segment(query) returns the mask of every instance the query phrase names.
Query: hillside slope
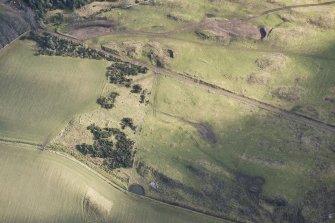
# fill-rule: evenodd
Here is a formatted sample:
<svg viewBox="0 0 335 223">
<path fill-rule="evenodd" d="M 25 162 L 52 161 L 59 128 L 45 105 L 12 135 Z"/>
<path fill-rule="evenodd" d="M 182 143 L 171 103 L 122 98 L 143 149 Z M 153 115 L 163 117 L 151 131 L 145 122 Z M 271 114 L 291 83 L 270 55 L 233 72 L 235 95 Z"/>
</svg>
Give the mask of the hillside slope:
<svg viewBox="0 0 335 223">
<path fill-rule="evenodd" d="M 0 6 L 4 9 L 0 13 L 0 48 L 2 48 L 22 34 L 32 28 L 37 26 L 34 17 L 34 13 L 28 8 L 21 5 L 12 5 L 6 4 L 2 1 L 0 1 Z"/>
</svg>

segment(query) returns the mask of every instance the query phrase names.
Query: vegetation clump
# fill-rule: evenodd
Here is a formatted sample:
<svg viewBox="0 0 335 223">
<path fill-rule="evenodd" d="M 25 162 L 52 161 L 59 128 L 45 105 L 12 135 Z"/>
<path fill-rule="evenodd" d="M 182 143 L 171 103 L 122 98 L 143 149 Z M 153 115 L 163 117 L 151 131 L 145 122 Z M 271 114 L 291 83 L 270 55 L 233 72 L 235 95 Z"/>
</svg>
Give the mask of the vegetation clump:
<svg viewBox="0 0 335 223">
<path fill-rule="evenodd" d="M 272 91 L 272 96 L 289 102 L 293 102 L 298 101 L 301 99 L 302 91 L 300 88 L 294 87 L 280 87 Z"/>
<path fill-rule="evenodd" d="M 119 60 L 110 55 L 108 55 L 100 51 L 93 49 L 87 47 L 80 43 L 75 43 L 75 42 L 60 38 L 45 32 L 43 34 L 39 34 L 35 32 L 31 32 L 27 39 L 33 40 L 38 44 L 39 48 L 36 53 L 37 55 L 60 56 L 76 57 L 92 59 L 100 60 L 105 59 L 109 61 L 113 61 L 115 62 Z"/>
<path fill-rule="evenodd" d="M 142 88 L 140 84 L 136 84 L 132 86 L 131 94 L 132 93 L 136 93 L 137 94 L 141 92 L 142 90 Z"/>
<path fill-rule="evenodd" d="M 135 131 L 137 127 L 135 126 L 132 119 L 128 117 L 126 117 L 122 119 L 120 124 L 122 129 L 126 129 L 124 128 L 129 127 L 131 130 Z"/>
<path fill-rule="evenodd" d="M 108 109 L 112 109 L 114 106 L 115 100 L 116 102 L 116 97 L 117 97 L 120 95 L 116 92 L 112 92 L 108 97 L 103 97 L 103 96 L 97 99 L 97 103 L 103 108 Z"/>
<path fill-rule="evenodd" d="M 57 14 L 53 16 L 48 19 L 47 22 L 50 22 L 56 24 L 54 25 L 59 25 L 64 22 L 64 16 L 63 14 L 58 12 L 59 13 L 55 13 Z"/>
<path fill-rule="evenodd" d="M 148 94 L 146 89 L 144 90 L 142 90 L 140 97 L 139 103 L 140 102 L 142 105 L 143 103 L 148 104 L 149 102 L 149 100 L 146 100 L 146 95 Z"/>
<path fill-rule="evenodd" d="M 77 150 L 81 152 L 84 155 L 90 155 L 93 157 L 103 158 L 105 166 L 110 169 L 121 168 L 127 168 L 132 167 L 133 163 L 133 151 L 135 150 L 134 145 L 134 141 L 128 138 L 125 133 L 116 128 L 101 128 L 93 124 L 86 128 L 92 133 L 94 137 L 94 141 L 93 145 L 85 144 L 81 144 L 76 146 Z M 113 135 L 114 141 L 111 138 Z"/>
<path fill-rule="evenodd" d="M 126 62 L 116 62 L 118 63 L 114 63 L 109 67 L 107 69 L 106 75 L 110 82 L 110 83 L 124 85 L 130 88 L 130 84 L 132 80 L 129 76 L 135 76 L 139 74 L 140 73 L 145 74 L 148 70 L 148 68 L 136 65 L 131 64 Z"/>
<path fill-rule="evenodd" d="M 266 72 L 262 72 L 258 73 L 252 72 L 247 78 L 247 82 L 250 84 L 252 84 L 265 85 L 269 83 L 271 79 L 270 76 L 270 74 Z"/>
<path fill-rule="evenodd" d="M 263 56 L 259 58 L 257 58 L 255 62 L 257 66 L 260 70 L 272 71 L 276 71 L 282 69 L 285 65 L 287 63 L 288 59 L 285 55 L 279 53 L 275 53 L 277 54 L 274 54 Z"/>
</svg>

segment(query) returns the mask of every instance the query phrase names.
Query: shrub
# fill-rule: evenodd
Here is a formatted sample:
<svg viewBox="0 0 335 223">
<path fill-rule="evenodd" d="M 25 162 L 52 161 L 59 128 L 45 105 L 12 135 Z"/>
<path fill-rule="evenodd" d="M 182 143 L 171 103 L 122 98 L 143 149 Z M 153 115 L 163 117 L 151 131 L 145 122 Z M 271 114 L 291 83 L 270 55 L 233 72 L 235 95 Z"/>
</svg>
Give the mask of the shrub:
<svg viewBox="0 0 335 223">
<path fill-rule="evenodd" d="M 124 128 L 128 127 L 134 131 L 135 131 L 137 127 L 135 126 L 132 119 L 127 117 L 122 119 L 120 124 L 122 129 L 126 129 Z"/>
<path fill-rule="evenodd" d="M 116 92 L 112 92 L 108 97 L 101 97 L 97 99 L 97 103 L 103 108 L 108 109 L 112 109 L 114 106 L 115 100 L 116 102 L 116 97 L 120 95 Z"/>
<path fill-rule="evenodd" d="M 137 84 L 133 85 L 132 88 L 131 93 L 139 93 L 143 90 L 142 89 L 141 85 Z"/>
</svg>

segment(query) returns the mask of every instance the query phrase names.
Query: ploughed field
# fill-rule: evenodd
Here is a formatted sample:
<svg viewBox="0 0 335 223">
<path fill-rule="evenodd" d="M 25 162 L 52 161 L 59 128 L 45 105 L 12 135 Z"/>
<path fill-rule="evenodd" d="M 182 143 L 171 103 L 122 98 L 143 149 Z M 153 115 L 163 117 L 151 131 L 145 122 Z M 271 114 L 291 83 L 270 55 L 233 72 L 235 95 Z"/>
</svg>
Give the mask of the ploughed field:
<svg viewBox="0 0 335 223">
<path fill-rule="evenodd" d="M 0 195 L 2 202 L 0 202 L 0 222 L 24 222 L 28 223 L 45 222 L 67 222 L 71 223 L 80 222 L 125 222 L 123 223 L 158 222 L 170 223 L 179 222 L 196 222 L 201 223 L 214 222 L 221 222 L 209 217 L 146 200 L 128 195 L 112 186 L 87 167 L 66 155 L 62 155 L 51 152 L 42 152 L 36 149 L 36 147 L 1 143 L 0 148 L 1 155 L 0 160 L 0 176 L 1 180 Z"/>
</svg>

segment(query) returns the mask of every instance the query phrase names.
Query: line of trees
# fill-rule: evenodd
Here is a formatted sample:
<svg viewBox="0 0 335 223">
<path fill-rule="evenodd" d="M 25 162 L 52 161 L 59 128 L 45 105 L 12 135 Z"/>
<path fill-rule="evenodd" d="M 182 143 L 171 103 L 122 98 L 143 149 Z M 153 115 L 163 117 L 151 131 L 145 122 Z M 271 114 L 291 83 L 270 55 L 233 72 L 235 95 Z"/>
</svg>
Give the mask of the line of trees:
<svg viewBox="0 0 335 223">
<path fill-rule="evenodd" d="M 119 62 L 120 60 L 108 54 L 108 55 L 100 51 L 87 47 L 80 43 L 76 43 L 72 41 L 61 38 L 58 37 L 45 32 L 44 33 L 30 32 L 30 34 L 24 38 L 35 41 L 38 45 L 38 49 L 36 55 L 60 56 L 76 57 L 92 59 L 100 60 L 104 59 L 115 62 Z"/>
</svg>

